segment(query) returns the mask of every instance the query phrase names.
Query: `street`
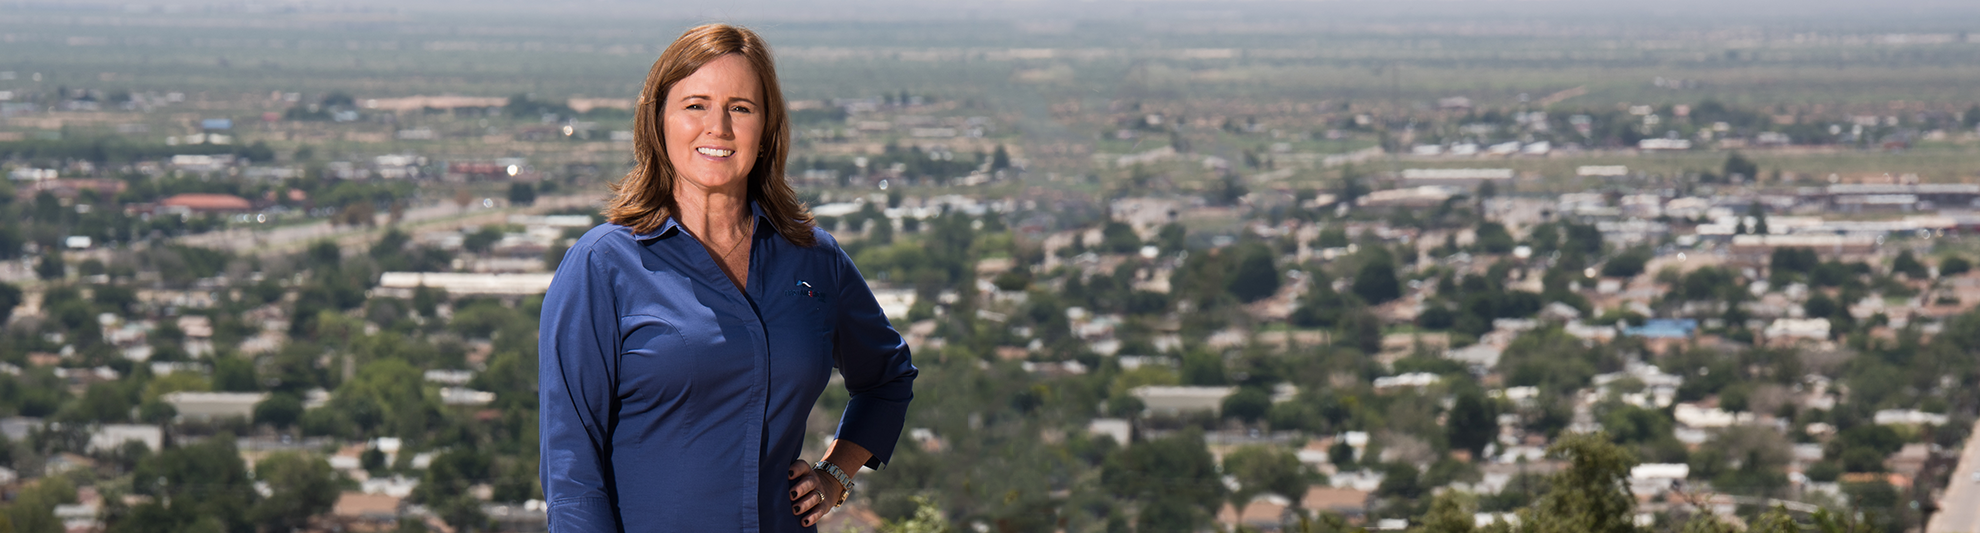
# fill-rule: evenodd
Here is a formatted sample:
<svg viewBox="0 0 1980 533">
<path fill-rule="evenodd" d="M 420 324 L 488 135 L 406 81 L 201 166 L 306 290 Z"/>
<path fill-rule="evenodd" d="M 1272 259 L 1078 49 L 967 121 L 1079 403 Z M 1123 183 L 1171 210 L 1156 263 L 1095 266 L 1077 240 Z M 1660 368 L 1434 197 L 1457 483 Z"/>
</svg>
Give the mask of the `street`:
<svg viewBox="0 0 1980 533">
<path fill-rule="evenodd" d="M 1976 433 L 1967 439 L 1958 464 L 1949 480 L 1943 497 L 1939 504 L 1939 511 L 1933 516 L 1926 529 L 1926 533 L 1980 533 L 1980 484 L 1974 481 L 1975 470 L 1980 470 L 1980 424 L 1976 424 Z"/>
</svg>

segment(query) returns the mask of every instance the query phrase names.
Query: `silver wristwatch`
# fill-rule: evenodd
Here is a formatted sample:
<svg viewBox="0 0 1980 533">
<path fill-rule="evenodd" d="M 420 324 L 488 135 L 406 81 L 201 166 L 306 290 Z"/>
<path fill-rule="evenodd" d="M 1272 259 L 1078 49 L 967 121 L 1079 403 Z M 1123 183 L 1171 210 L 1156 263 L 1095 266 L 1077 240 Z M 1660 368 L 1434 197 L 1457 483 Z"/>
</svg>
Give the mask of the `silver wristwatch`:
<svg viewBox="0 0 1980 533">
<path fill-rule="evenodd" d="M 813 465 L 814 469 L 825 473 L 835 479 L 842 487 L 842 491 L 834 507 L 843 506 L 855 486 L 850 477 L 837 465 L 827 461 L 821 460 Z"/>
</svg>

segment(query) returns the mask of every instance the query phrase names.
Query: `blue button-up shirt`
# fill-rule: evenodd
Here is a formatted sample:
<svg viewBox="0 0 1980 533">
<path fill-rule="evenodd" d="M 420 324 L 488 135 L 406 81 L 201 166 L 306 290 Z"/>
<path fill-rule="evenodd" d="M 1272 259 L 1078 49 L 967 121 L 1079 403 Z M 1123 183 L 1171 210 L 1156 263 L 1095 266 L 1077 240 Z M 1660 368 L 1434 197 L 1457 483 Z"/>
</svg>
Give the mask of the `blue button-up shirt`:
<svg viewBox="0 0 1980 533">
<path fill-rule="evenodd" d="M 756 218 L 746 289 L 739 292 L 705 248 L 672 219 L 653 234 L 635 234 L 625 226 L 606 224 L 590 230 L 569 249 L 544 300 L 540 325 L 540 470 L 552 533 L 678 531 L 805 531 L 792 511 L 786 470 L 799 458 L 808 415 L 837 366 L 851 395 L 836 435 L 875 454 L 867 466 L 876 469 L 888 460 L 902 429 L 916 371 L 902 337 L 891 327 L 862 276 L 828 233 L 814 229 L 815 247 L 793 245 L 771 228 L 761 208 L 751 205 Z"/>
</svg>

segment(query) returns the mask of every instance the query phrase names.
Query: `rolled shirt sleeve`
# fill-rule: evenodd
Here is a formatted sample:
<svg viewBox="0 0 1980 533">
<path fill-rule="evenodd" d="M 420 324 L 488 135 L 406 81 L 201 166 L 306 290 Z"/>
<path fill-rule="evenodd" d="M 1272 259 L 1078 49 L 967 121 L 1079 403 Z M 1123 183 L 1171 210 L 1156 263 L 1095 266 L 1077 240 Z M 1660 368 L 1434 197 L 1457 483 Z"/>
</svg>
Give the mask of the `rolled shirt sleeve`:
<svg viewBox="0 0 1980 533">
<path fill-rule="evenodd" d="M 918 373 L 904 339 L 890 324 L 871 290 L 850 259 L 840 250 L 839 280 L 840 300 L 834 358 L 851 397 L 838 426 L 836 438 L 856 443 L 873 454 L 866 468 L 880 469 L 889 461 L 905 422 L 907 408 L 913 396 L 912 384 Z"/>
<path fill-rule="evenodd" d="M 611 494 L 610 450 L 620 336 L 615 309 L 614 275 L 602 270 L 608 263 L 593 256 L 609 252 L 589 246 L 591 239 L 582 239 L 563 260 L 543 301 L 539 333 L 540 478 L 548 506 L 548 526 L 552 533 L 617 532 L 620 528 Z"/>
</svg>

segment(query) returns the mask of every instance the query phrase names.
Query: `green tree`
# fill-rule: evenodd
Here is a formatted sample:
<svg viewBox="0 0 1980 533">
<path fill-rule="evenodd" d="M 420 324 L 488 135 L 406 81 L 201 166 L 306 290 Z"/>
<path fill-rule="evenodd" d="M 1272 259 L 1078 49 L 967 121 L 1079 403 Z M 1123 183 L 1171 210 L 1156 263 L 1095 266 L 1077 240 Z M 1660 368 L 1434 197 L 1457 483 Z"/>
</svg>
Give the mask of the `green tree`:
<svg viewBox="0 0 1980 533">
<path fill-rule="evenodd" d="M 1814 250 L 1807 248 L 1784 247 L 1786 248 L 1775 248 L 1770 257 L 1769 268 L 1776 275 L 1786 272 L 1807 274 L 1812 271 L 1820 262 L 1818 257 Z"/>
<path fill-rule="evenodd" d="M 14 259 L 22 255 L 23 248 L 27 241 L 27 237 L 23 234 L 22 229 L 16 224 L 0 225 L 0 260 Z M 4 194 L 8 191 L 0 191 L 0 194 Z"/>
<path fill-rule="evenodd" d="M 490 480 L 492 472 L 492 460 L 487 454 L 471 449 L 457 448 L 436 456 L 411 496 L 414 501 L 428 505 L 450 525 L 461 531 L 473 531 L 485 529 L 489 519 L 480 509 L 481 502 L 470 494 L 470 486 Z"/>
<path fill-rule="evenodd" d="M 1246 386 L 1241 388 L 1223 400 L 1221 411 L 1224 417 L 1243 421 L 1249 423 L 1254 423 L 1263 418 L 1272 406 L 1271 394 L 1263 388 Z"/>
<path fill-rule="evenodd" d="M 1723 172 L 1728 179 L 1738 176 L 1751 180 L 1758 176 L 1758 168 L 1756 164 L 1744 157 L 1739 152 L 1733 151 L 1727 158 L 1722 168 Z"/>
<path fill-rule="evenodd" d="M 485 253 L 496 243 L 500 241 L 504 234 L 502 228 L 491 225 L 482 227 L 476 231 L 464 237 L 462 246 L 469 251 L 479 253 Z"/>
<path fill-rule="evenodd" d="M 1900 253 L 1893 261 L 1891 268 L 1891 273 L 1903 273 L 1911 280 L 1920 280 L 1929 278 L 1928 268 L 1916 258 L 1909 249 Z"/>
<path fill-rule="evenodd" d="M 1966 273 L 1971 270 L 1971 263 L 1959 256 L 1950 256 L 1940 262 L 1940 276 L 1955 276 Z"/>
<path fill-rule="evenodd" d="M 1844 482 L 1841 487 L 1845 495 L 1855 508 L 1863 513 L 1863 530 L 1893 532 L 1907 530 L 1902 516 L 1911 512 L 1905 504 L 1906 498 L 1897 488 L 1882 480 L 1865 482 Z"/>
<path fill-rule="evenodd" d="M 190 526 L 189 530 L 253 531 L 248 514 L 260 498 L 230 435 L 223 434 L 196 444 L 167 449 L 140 462 L 132 476 L 132 492 L 153 497 L 152 502 L 139 505 L 120 523 L 110 525 L 111 532 L 170 531 Z M 201 521 L 218 521 L 205 525 Z"/>
<path fill-rule="evenodd" d="M 214 358 L 214 376 L 212 383 L 214 390 L 234 392 L 249 392 L 259 390 L 260 385 L 256 376 L 253 362 L 244 358 L 222 356 Z"/>
<path fill-rule="evenodd" d="M 381 359 L 363 365 L 353 378 L 340 385 L 333 394 L 329 407 L 348 416 L 363 431 L 387 435 L 418 435 L 426 433 L 440 419 L 438 403 L 425 395 L 422 373 L 401 359 Z"/>
<path fill-rule="evenodd" d="M 1633 277 L 1642 273 L 1647 262 L 1651 259 L 1652 253 L 1648 248 L 1640 247 L 1627 250 L 1612 257 L 1603 265 L 1601 272 L 1602 276 L 1624 278 Z"/>
<path fill-rule="evenodd" d="M 1503 225 L 1495 222 L 1485 222 L 1478 225 L 1475 234 L 1475 242 L 1479 249 L 1492 254 L 1501 254 L 1509 252 L 1516 246 L 1516 240 Z"/>
<path fill-rule="evenodd" d="M 1345 247 L 1351 242 L 1344 229 L 1337 227 L 1333 227 L 1322 230 L 1312 245 L 1319 248 L 1340 248 Z"/>
<path fill-rule="evenodd" d="M 1592 224 L 1583 224 L 1565 223 L 1565 239 L 1562 245 L 1562 252 L 1577 252 L 1582 254 L 1591 255 L 1600 253 L 1604 243 L 1602 235 L 1598 228 Z"/>
<path fill-rule="evenodd" d="M 1627 484 L 1630 469 L 1637 461 L 1628 451 L 1610 442 L 1606 434 L 1568 434 L 1547 449 L 1547 453 L 1552 458 L 1568 462 L 1568 467 L 1552 478 L 1550 490 L 1539 499 L 1529 516 L 1523 517 L 1523 522 L 1530 524 L 1525 530 L 1535 533 L 1633 533 L 1637 531 L 1632 522 L 1634 501 Z"/>
<path fill-rule="evenodd" d="M 1599 419 L 1604 429 L 1611 437 L 1613 442 L 1620 444 L 1646 444 L 1673 438 L 1673 421 L 1661 411 L 1623 404 L 1614 406 L 1601 413 Z"/>
<path fill-rule="evenodd" d="M 267 485 L 271 492 L 269 496 L 254 506 L 249 515 L 250 519 L 270 531 L 289 531 L 307 526 L 311 518 L 329 511 L 340 496 L 335 474 L 326 460 L 294 452 L 278 452 L 264 458 L 256 464 L 255 477 Z"/>
<path fill-rule="evenodd" d="M 1229 292 L 1243 302 L 1250 303 L 1272 296 L 1279 289 L 1281 282 L 1274 259 L 1274 254 L 1270 248 L 1261 244 L 1242 246 L 1235 269 L 1226 281 L 1226 287 Z"/>
<path fill-rule="evenodd" d="M 1378 497 L 1413 501 L 1422 496 L 1429 488 L 1422 485 L 1421 472 L 1415 465 L 1404 462 L 1392 462 L 1382 468 L 1383 479 L 1373 494 Z"/>
<path fill-rule="evenodd" d="M 253 417 L 255 423 L 272 426 L 278 429 L 285 429 L 295 424 L 300 418 L 304 410 L 303 401 L 292 393 L 284 392 L 272 394 L 266 399 L 254 406 Z"/>
<path fill-rule="evenodd" d="M 128 421 L 135 401 L 134 392 L 130 387 L 136 383 L 102 382 L 90 386 L 76 403 L 71 405 L 72 409 L 63 417 L 73 421 L 107 423 L 122 423 Z"/>
<path fill-rule="evenodd" d="M 1116 221 L 1109 221 L 1102 228 L 1102 242 L 1099 247 L 1105 252 L 1117 254 L 1128 254 L 1137 252 L 1143 243 L 1130 225 Z"/>
<path fill-rule="evenodd" d="M 1028 287 L 1032 280 L 1031 272 L 1025 268 L 1013 268 L 998 274 L 992 279 L 992 283 L 1000 290 L 1007 291 L 1021 291 Z"/>
<path fill-rule="evenodd" d="M 1358 349 L 1364 354 L 1370 355 L 1379 353 L 1382 347 L 1383 335 L 1380 318 L 1369 312 L 1363 310 L 1348 315 L 1340 324 L 1336 344 L 1342 344 Z"/>
<path fill-rule="evenodd" d="M 1395 299 L 1401 296 L 1401 286 L 1398 280 L 1394 260 L 1384 253 L 1372 258 L 1361 266 L 1354 277 L 1352 287 L 1353 293 L 1370 305 L 1378 305 Z"/>
<path fill-rule="evenodd" d="M 22 291 L 17 287 L 11 284 L 0 282 L 0 327 L 8 323 L 15 308 L 21 304 L 23 297 Z"/>
<path fill-rule="evenodd" d="M 57 505 L 77 503 L 76 487 L 66 478 L 61 476 L 50 476 L 17 494 L 11 506 L 6 508 L 5 517 L 15 531 L 22 533 L 61 533 L 65 531 L 63 523 L 54 515 L 53 510 Z"/>
<path fill-rule="evenodd" d="M 1299 327 L 1312 328 L 1318 327 L 1322 328 L 1336 326 L 1353 305 L 1350 299 L 1335 290 L 1330 280 L 1316 272 L 1309 281 L 1307 294 L 1303 297 L 1289 319 L 1292 324 Z"/>
<path fill-rule="evenodd" d="M 941 509 L 934 499 L 918 495 L 909 499 L 916 506 L 913 515 L 897 521 L 890 521 L 880 524 L 877 529 L 882 533 L 947 533 L 951 531 L 948 522 Z"/>
<path fill-rule="evenodd" d="M 1223 462 L 1223 472 L 1236 478 L 1240 488 L 1231 495 L 1231 503 L 1241 508 L 1257 495 L 1263 493 L 1273 493 L 1297 502 L 1304 497 L 1308 486 L 1307 480 L 1303 474 L 1305 468 L 1291 450 L 1283 448 L 1257 445 L 1240 447 L 1227 453 Z"/>
<path fill-rule="evenodd" d="M 1804 315 L 1810 317 L 1828 317 L 1834 315 L 1840 307 L 1837 305 L 1835 301 L 1823 293 L 1817 292 L 1804 302 Z"/>
<path fill-rule="evenodd" d="M 1194 531 L 1209 518 L 1217 505 L 1225 500 L 1226 492 L 1214 460 L 1205 446 L 1201 429 L 1189 429 L 1164 438 L 1143 442 L 1121 449 L 1104 460 L 1100 481 L 1107 491 L 1118 498 L 1140 502 L 1140 530 L 1151 532 L 1181 532 Z"/>
<path fill-rule="evenodd" d="M 38 277 L 44 280 L 59 280 L 66 276 L 66 266 L 59 250 L 45 253 L 34 269 Z"/>
<path fill-rule="evenodd" d="M 507 196 L 509 201 L 512 205 L 523 206 L 528 206 L 533 205 L 537 198 L 537 190 L 532 184 L 524 182 L 513 182 L 510 187 Z"/>
<path fill-rule="evenodd" d="M 1433 499 L 1427 513 L 1418 519 L 1424 526 L 1414 531 L 1420 533 L 1471 533 L 1475 530 L 1473 514 L 1475 507 L 1469 497 L 1458 491 L 1447 491 Z"/>
<path fill-rule="evenodd" d="M 1483 449 L 1497 437 L 1499 428 L 1495 411 L 1487 398 L 1475 388 L 1467 388 L 1457 394 L 1450 411 L 1446 415 L 1446 434 L 1452 448 L 1470 451 L 1473 458 L 1483 458 Z"/>
<path fill-rule="evenodd" d="M 1187 231 L 1185 227 L 1180 224 L 1172 222 L 1164 225 L 1158 231 L 1156 242 L 1162 253 L 1167 254 L 1173 254 L 1186 249 L 1186 239 Z"/>
</svg>

